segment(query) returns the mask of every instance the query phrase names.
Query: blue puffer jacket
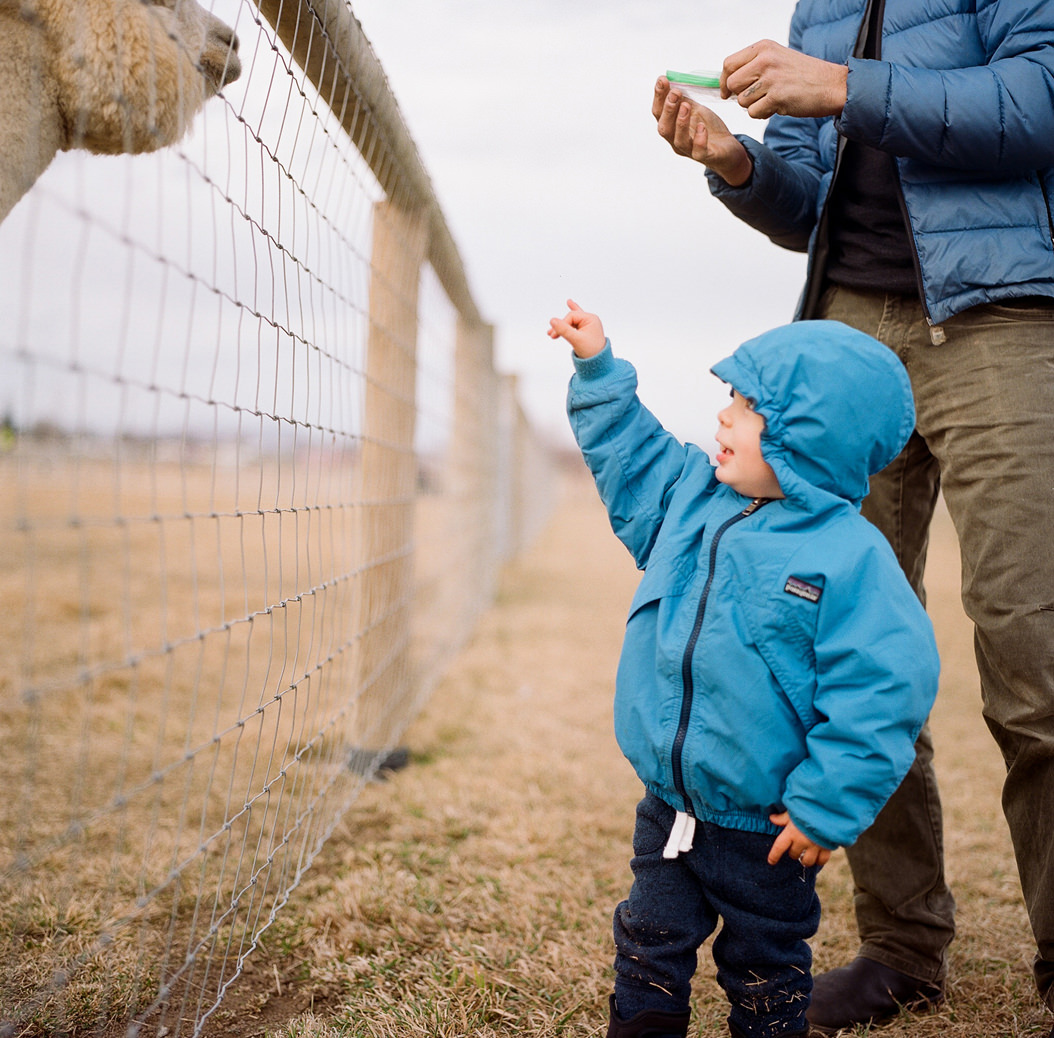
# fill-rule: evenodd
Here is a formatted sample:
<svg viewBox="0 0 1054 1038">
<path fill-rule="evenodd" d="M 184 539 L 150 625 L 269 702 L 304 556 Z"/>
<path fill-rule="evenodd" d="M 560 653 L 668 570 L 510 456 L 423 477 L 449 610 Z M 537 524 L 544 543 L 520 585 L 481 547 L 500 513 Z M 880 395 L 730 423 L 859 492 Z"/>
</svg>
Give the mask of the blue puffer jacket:
<svg viewBox="0 0 1054 1038">
<path fill-rule="evenodd" d="M 609 350 L 576 362 L 567 402 L 571 424 L 618 535 L 645 572 L 632 603 L 616 680 L 615 723 L 618 742 L 648 789 L 677 809 L 730 828 L 776 833 L 768 815 L 785 807 L 800 830 L 825 847 L 850 844 L 868 826 L 914 760 L 913 742 L 936 697 L 938 662 L 930 620 L 907 584 L 885 539 L 857 510 L 871 475 L 894 458 L 912 430 L 914 413 L 906 372 L 890 350 L 844 324 L 803 321 L 751 339 L 713 371 L 754 403 L 767 422 L 761 447 L 787 498 L 756 504 L 717 480 L 709 457 L 696 446 L 679 444 L 637 400 L 635 370 Z"/>
<path fill-rule="evenodd" d="M 790 47 L 829 61 L 848 64 L 847 102 L 839 119 L 771 118 L 762 145 L 748 137 L 740 137 L 752 156 L 755 171 L 748 184 L 736 189 L 709 172 L 710 191 L 738 216 L 787 248 L 810 251 L 810 276 L 801 302 L 808 317 L 817 279 L 817 230 L 837 164 L 839 135 L 894 154 L 918 263 L 921 293 L 932 325 L 969 307 L 1011 297 L 1054 296 L 1054 251 L 1051 201 L 1054 194 L 1054 3 L 1042 0 L 886 0 L 880 61 L 851 58 L 867 5 L 866 0 L 800 0 L 791 19 Z"/>
</svg>

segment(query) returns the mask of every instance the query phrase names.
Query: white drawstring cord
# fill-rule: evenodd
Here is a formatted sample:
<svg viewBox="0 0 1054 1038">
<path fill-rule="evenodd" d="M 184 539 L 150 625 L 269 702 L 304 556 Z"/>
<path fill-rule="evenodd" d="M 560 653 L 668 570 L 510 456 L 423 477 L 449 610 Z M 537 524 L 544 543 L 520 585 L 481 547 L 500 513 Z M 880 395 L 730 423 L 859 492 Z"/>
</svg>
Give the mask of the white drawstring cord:
<svg viewBox="0 0 1054 1038">
<path fill-rule="evenodd" d="M 681 853 L 689 851 L 693 844 L 696 821 L 694 817 L 682 811 L 677 811 L 668 840 L 663 851 L 663 859 L 674 859 Z"/>
</svg>

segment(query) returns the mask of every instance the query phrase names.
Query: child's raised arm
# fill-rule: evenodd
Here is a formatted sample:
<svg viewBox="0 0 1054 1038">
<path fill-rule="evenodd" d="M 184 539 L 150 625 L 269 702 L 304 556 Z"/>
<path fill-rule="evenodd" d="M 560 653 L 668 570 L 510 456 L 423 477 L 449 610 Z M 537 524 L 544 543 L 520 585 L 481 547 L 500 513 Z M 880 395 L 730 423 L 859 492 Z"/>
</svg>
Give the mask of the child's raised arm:
<svg viewBox="0 0 1054 1038">
<path fill-rule="evenodd" d="M 597 355 L 603 350 L 606 339 L 599 316 L 584 311 L 570 298 L 567 302 L 569 311 L 565 318 L 551 318 L 548 334 L 553 339 L 564 338 L 572 347 L 577 356 L 584 359 Z"/>
</svg>

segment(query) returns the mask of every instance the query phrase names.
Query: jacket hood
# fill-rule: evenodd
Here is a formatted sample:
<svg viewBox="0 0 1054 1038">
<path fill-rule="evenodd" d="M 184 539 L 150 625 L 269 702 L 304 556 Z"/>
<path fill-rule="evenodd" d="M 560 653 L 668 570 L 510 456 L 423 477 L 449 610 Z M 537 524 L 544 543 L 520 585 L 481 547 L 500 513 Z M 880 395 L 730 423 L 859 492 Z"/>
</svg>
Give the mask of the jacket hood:
<svg viewBox="0 0 1054 1038">
<path fill-rule="evenodd" d="M 774 329 L 746 342 L 711 369 L 715 375 L 752 402 L 767 424 L 761 438 L 762 453 L 789 499 L 807 497 L 810 486 L 858 504 L 867 495 L 869 477 L 887 466 L 904 447 L 914 427 L 915 415 L 909 378 L 903 364 L 886 345 L 838 321 L 799 321 Z"/>
</svg>

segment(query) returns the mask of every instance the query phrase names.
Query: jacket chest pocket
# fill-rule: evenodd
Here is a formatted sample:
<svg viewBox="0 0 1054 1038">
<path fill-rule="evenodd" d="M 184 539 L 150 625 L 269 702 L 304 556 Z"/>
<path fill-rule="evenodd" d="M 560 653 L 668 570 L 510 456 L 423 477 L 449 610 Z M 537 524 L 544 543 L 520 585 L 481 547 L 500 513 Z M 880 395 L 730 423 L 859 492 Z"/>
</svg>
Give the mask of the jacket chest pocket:
<svg viewBox="0 0 1054 1038">
<path fill-rule="evenodd" d="M 786 601 L 766 602 L 762 604 L 743 603 L 743 613 L 747 627 L 760 654 L 807 731 L 821 719 L 814 706 L 817 689 L 817 666 L 814 646 L 818 620 L 818 609 L 815 603 L 788 595 Z"/>
</svg>

